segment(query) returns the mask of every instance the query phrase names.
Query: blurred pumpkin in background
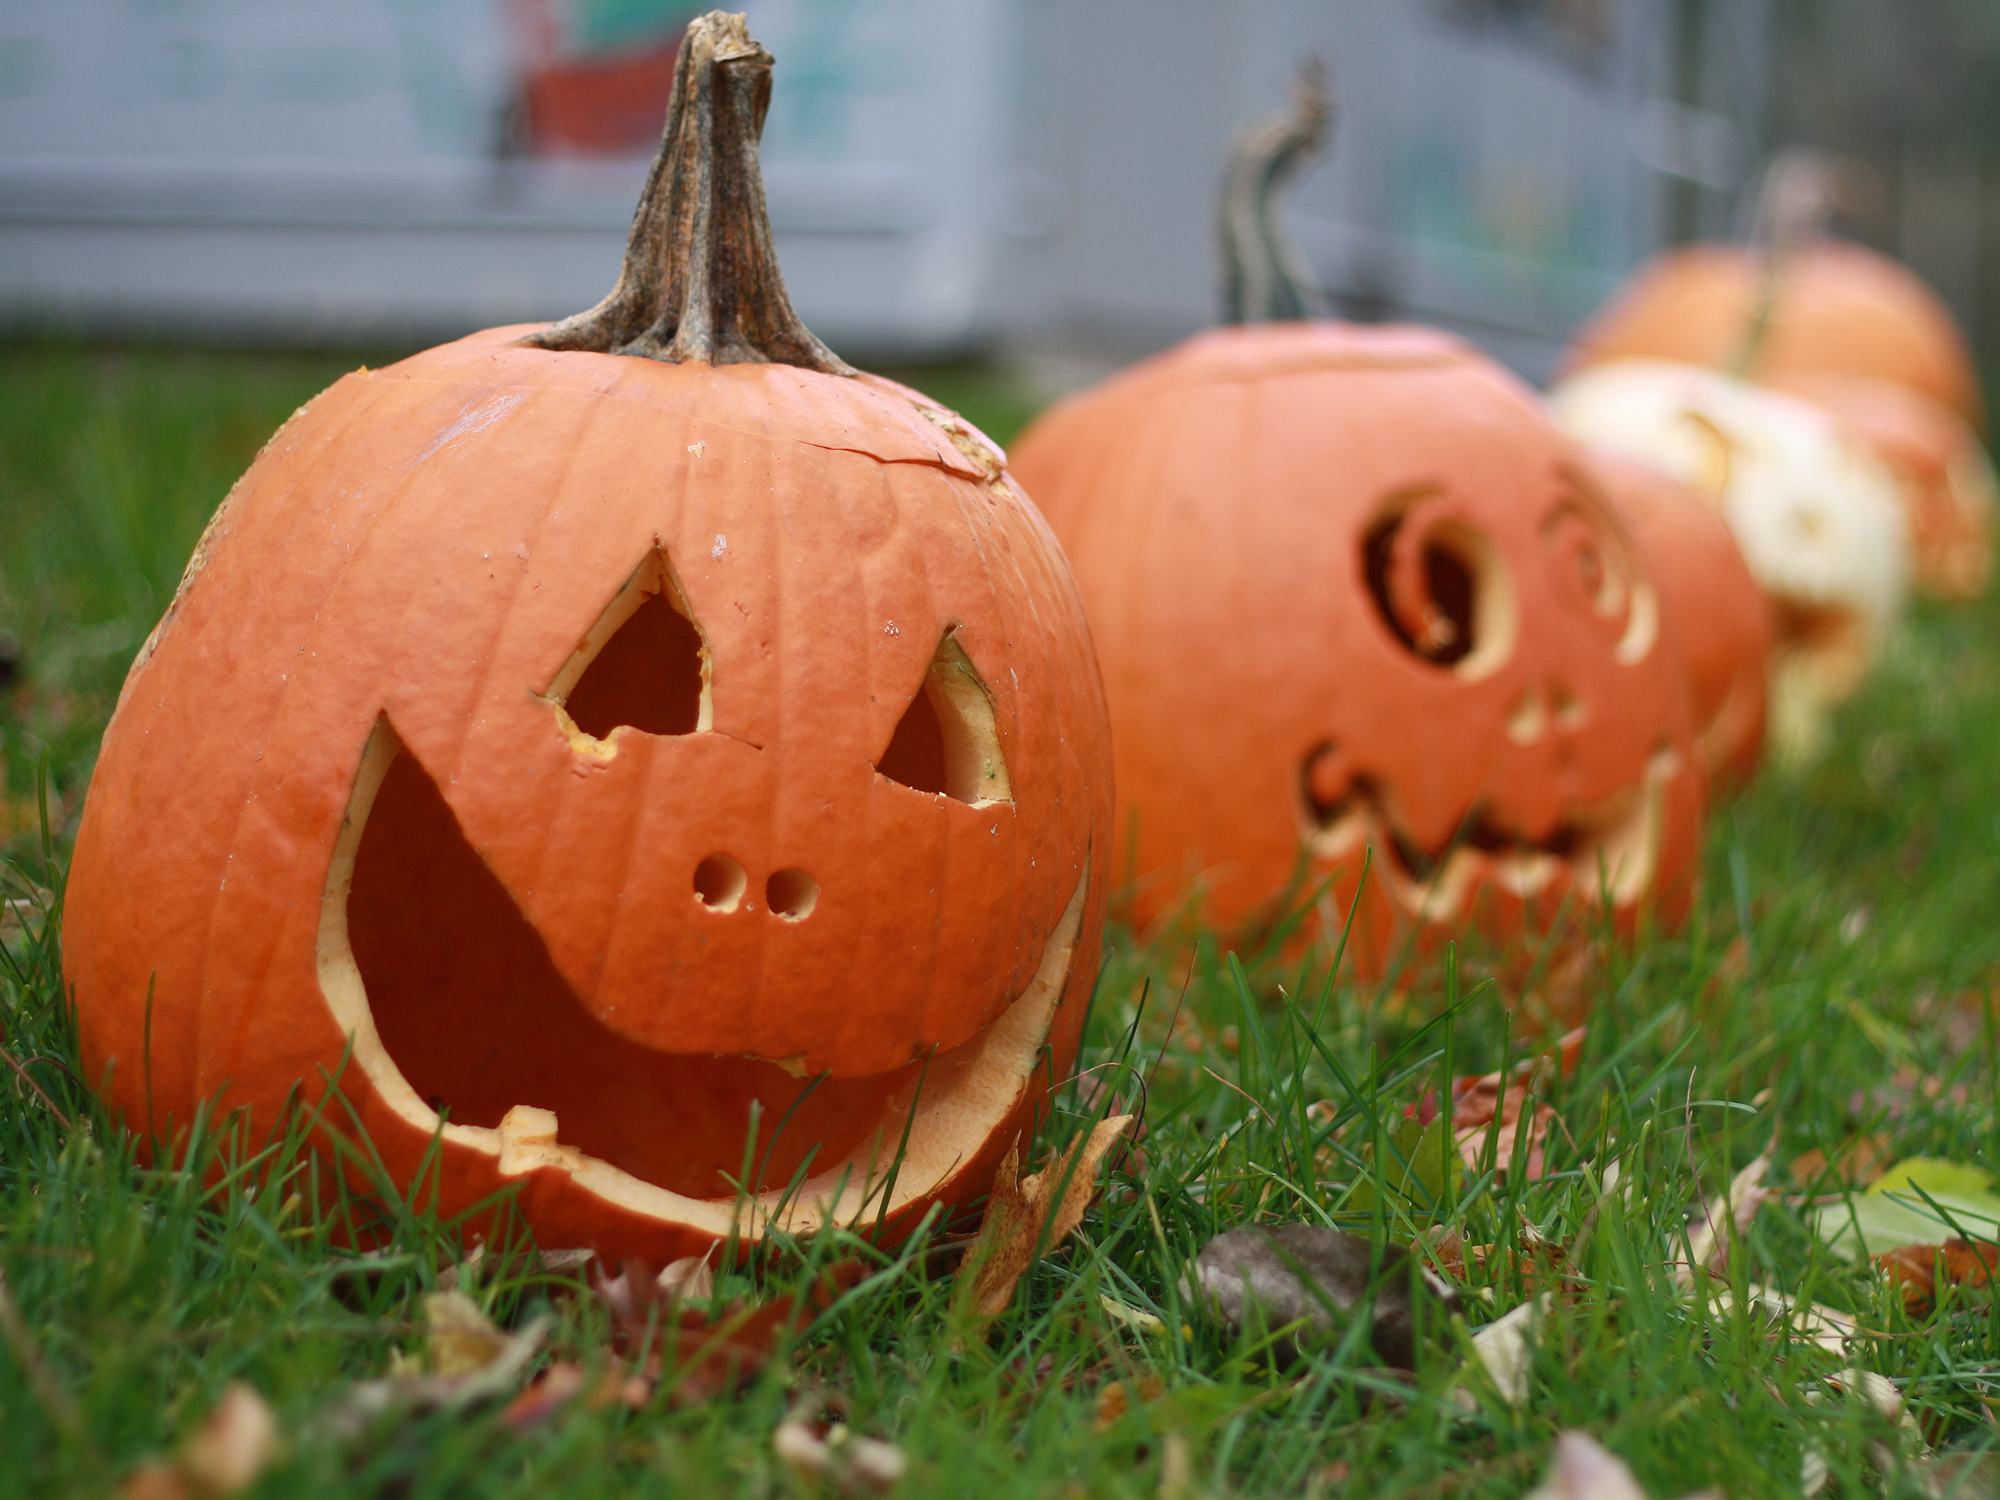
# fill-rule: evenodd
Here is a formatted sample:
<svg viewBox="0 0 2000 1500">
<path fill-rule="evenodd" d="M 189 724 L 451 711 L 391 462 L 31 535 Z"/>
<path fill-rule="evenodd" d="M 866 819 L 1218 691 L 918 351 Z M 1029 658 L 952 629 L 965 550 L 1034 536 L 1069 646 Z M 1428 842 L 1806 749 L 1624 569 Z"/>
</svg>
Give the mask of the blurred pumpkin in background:
<svg viewBox="0 0 2000 1500">
<path fill-rule="evenodd" d="M 1628 360 L 1592 366 L 1560 382 L 1550 393 L 1551 409 L 1572 435 L 1596 448 L 1653 465 L 1713 503 L 1729 524 L 1746 564 L 1776 610 L 1770 674 L 1770 735 L 1779 757 L 1793 764 L 1813 756 L 1824 741 L 1831 710 L 1859 687 L 1902 613 L 1910 568 L 1907 525 L 1897 484 L 1871 451 L 1828 413 L 1804 401 L 1689 364 L 1654 360 Z"/>
<path fill-rule="evenodd" d="M 174 603 L 135 664 L 107 733 L 76 846 L 63 951 L 89 1066 L 131 1127 L 170 1137 L 212 1099 L 268 1130 L 299 1086 L 309 1102 L 337 1083 L 391 1174 L 457 1215 L 511 1184 L 541 1241 L 664 1260 L 779 1221 L 796 1231 L 834 1220 L 905 1232 L 930 1204 L 976 1199 L 1048 1083 L 1070 1066 L 1094 974 L 1110 817 L 1107 726 L 1084 618 L 1059 550 L 983 438 L 926 397 L 849 371 L 793 315 L 773 254 L 756 157 L 772 64 L 735 15 L 695 20 L 681 48 L 667 130 L 616 290 L 595 310 L 546 329 L 496 329 L 336 383 L 276 434 L 209 525 Z"/>
<path fill-rule="evenodd" d="M 1767 721 L 1767 668 L 1774 632 L 1773 609 L 1749 571 L 1727 522 L 1711 504 L 1655 467 L 1608 453 L 1593 454 L 1592 467 L 1625 523 L 1661 597 L 1662 614 L 1687 671 L 1699 747 L 1714 791 L 1745 786 L 1753 777 L 1762 754 Z"/>
<path fill-rule="evenodd" d="M 1374 850 L 1353 953 L 1364 971 L 1381 972 L 1408 939 L 1434 940 L 1475 922 L 1502 939 L 1607 907 L 1628 927 L 1648 908 L 1673 921 L 1686 909 L 1706 790 L 1683 673 L 1662 635 L 1657 593 L 1581 452 L 1555 429 L 1532 390 L 1457 340 L 1432 330 L 1296 320 L 1309 301 L 1277 236 L 1271 193 L 1322 134 L 1328 104 L 1310 77 L 1292 112 L 1242 141 L 1223 198 L 1232 326 L 1202 334 L 1054 407 L 1016 443 L 1013 468 L 1065 543 L 1092 622 L 1112 716 L 1121 854 L 1130 850 L 1133 916 L 1150 923 L 1194 893 L 1207 917 L 1231 925 L 1262 916 L 1301 881 L 1323 890 L 1322 920 L 1337 935 Z"/>
<path fill-rule="evenodd" d="M 1823 229 L 1842 192 L 1842 170 L 1810 152 L 1787 152 L 1776 158 L 1765 176 L 1752 245 L 1697 245 L 1669 252 L 1644 265 L 1577 336 L 1566 360 L 1569 373 L 1627 358 L 1663 359 L 1702 365 L 1809 400 L 1847 422 L 1896 476 L 1908 514 L 1916 586 L 1940 597 L 1963 600 L 1983 593 L 1990 571 L 1996 487 L 1979 436 L 1987 423 L 1983 397 L 1967 342 L 1945 303 L 1906 266 L 1868 249 L 1826 237 Z"/>
</svg>

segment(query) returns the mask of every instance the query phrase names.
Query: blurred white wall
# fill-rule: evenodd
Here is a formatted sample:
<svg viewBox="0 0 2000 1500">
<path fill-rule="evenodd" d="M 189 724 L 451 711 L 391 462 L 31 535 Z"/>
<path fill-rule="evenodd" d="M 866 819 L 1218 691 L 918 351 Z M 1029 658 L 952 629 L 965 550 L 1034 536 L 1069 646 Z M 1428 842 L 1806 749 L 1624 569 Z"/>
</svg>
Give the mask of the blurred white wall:
<svg viewBox="0 0 2000 1500">
<path fill-rule="evenodd" d="M 1216 297 L 1211 205 L 1231 136 L 1283 101 L 1293 67 L 1312 54 L 1327 59 L 1340 108 L 1333 154 L 1306 179 L 1293 217 L 1297 236 L 1340 311 L 1444 321 L 1538 375 L 1574 321 L 1662 234 L 1671 173 L 1729 189 L 1755 144 L 1724 109 L 1684 107 L 1682 0 L 748 0 L 752 29 L 779 59 L 765 149 L 770 200 L 793 297 L 817 332 L 858 355 L 913 355 L 1011 342 L 1123 355 L 1158 346 L 1211 320 Z M 0 321 L 105 332 L 164 331 L 289 338 L 421 338 L 577 311 L 609 288 L 657 119 L 664 60 L 690 6 L 652 0 L 0 0 Z M 1755 76 L 1755 36 L 1730 63 Z"/>
</svg>

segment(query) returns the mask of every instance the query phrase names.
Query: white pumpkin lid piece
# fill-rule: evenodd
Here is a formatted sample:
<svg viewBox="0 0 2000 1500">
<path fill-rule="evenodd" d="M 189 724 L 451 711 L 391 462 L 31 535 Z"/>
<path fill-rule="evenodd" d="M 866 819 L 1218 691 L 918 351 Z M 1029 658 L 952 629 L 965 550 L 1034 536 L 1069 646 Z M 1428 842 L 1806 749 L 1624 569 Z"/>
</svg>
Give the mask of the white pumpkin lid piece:
<svg viewBox="0 0 2000 1500">
<path fill-rule="evenodd" d="M 1825 739 L 1829 711 L 1858 688 L 1903 613 L 1912 565 L 1906 517 L 1893 474 L 1831 415 L 1804 401 L 1686 363 L 1633 359 L 1595 365 L 1559 383 L 1549 395 L 1557 420 L 1584 443 L 1656 466 L 1706 497 L 1727 519 L 1754 578 L 1779 608 L 1772 667 L 1771 736 L 1780 759 L 1795 764 L 1812 757 Z"/>
</svg>

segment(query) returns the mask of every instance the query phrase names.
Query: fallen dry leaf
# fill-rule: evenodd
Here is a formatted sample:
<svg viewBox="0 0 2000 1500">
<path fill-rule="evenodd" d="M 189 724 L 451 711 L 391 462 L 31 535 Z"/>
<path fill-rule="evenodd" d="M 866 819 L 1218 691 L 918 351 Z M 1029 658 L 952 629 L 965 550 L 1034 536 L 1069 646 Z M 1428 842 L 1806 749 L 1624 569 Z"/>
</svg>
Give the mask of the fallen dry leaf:
<svg viewBox="0 0 2000 1500">
<path fill-rule="evenodd" d="M 1002 1160 L 979 1232 L 959 1271 L 964 1297 L 974 1317 L 988 1321 L 1005 1311 L 1037 1254 L 1051 1251 L 1079 1226 L 1095 1190 L 1099 1166 L 1109 1149 L 1134 1121 L 1129 1114 L 1104 1119 L 1038 1173 L 1020 1179 L 1018 1139 Z"/>
<path fill-rule="evenodd" d="M 1290 1223 L 1246 1226 L 1213 1237 L 1196 1256 L 1194 1292 L 1209 1301 L 1231 1327 L 1240 1329 L 1252 1321 L 1273 1332 L 1298 1324 L 1321 1339 L 1341 1336 L 1350 1313 L 1372 1298 L 1369 1344 L 1385 1365 L 1406 1370 L 1415 1369 L 1418 1326 L 1442 1327 L 1458 1305 L 1458 1293 L 1401 1245 L 1386 1245 L 1378 1256 L 1368 1239 L 1329 1227 Z M 1300 1340 L 1288 1334 L 1276 1345 L 1281 1358 L 1294 1357 Z M 1423 1318 L 1416 1303 L 1425 1297 L 1436 1303 Z"/>
<path fill-rule="evenodd" d="M 1455 1078 L 1451 1085 L 1451 1123 L 1454 1141 L 1467 1168 L 1478 1169 L 1485 1162 L 1489 1138 L 1494 1143 L 1493 1165 L 1503 1173 L 1515 1157 L 1517 1148 L 1524 1150 L 1526 1178 L 1537 1179 L 1545 1172 L 1544 1144 L 1556 1114 L 1551 1106 L 1533 1099 L 1554 1077 L 1571 1075 L 1579 1061 L 1586 1036 L 1585 1027 L 1577 1027 L 1561 1037 L 1551 1052 L 1519 1063 L 1506 1078 L 1499 1072 Z"/>
<path fill-rule="evenodd" d="M 357 1383 L 327 1410 L 320 1421 L 330 1436 L 343 1440 L 357 1437 L 385 1413 L 459 1409 L 496 1399 L 512 1389 L 533 1362 L 554 1322 L 549 1315 L 541 1315 L 512 1335 L 497 1328 L 460 1292 L 443 1292 L 425 1298 L 429 1334 L 424 1360 L 396 1359 L 388 1377 Z"/>
<path fill-rule="evenodd" d="M 1100 1389 L 1093 1424 L 1094 1430 L 1101 1434 L 1115 1426 L 1135 1404 L 1144 1405 L 1158 1399 L 1165 1393 L 1165 1383 L 1157 1376 L 1149 1373 L 1140 1376 L 1136 1381 L 1124 1380 L 1109 1382 Z"/>
<path fill-rule="evenodd" d="M 1803 1186 L 1811 1185 L 1827 1174 L 1842 1186 L 1866 1187 L 1877 1179 L 1895 1159 L 1889 1140 L 1878 1132 L 1852 1138 L 1839 1148 L 1830 1160 L 1821 1148 L 1814 1147 L 1792 1159 L 1788 1169 L 1793 1181 Z"/>
<path fill-rule="evenodd" d="M 1765 1286 L 1750 1284 L 1745 1288 L 1747 1303 L 1774 1323 L 1788 1320 L 1793 1334 L 1834 1355 L 1844 1355 L 1849 1343 L 1860 1337 L 1860 1326 L 1850 1315 L 1816 1304 L 1800 1303 L 1786 1294 Z M 1713 1293 L 1712 1304 L 1718 1313 L 1726 1313 L 1735 1306 L 1733 1294 L 1725 1289 Z"/>
<path fill-rule="evenodd" d="M 448 1378 L 475 1374 L 485 1369 L 507 1351 L 511 1337 L 491 1322 L 473 1299 L 458 1290 L 428 1294 L 424 1299 L 429 1367 L 433 1373 Z"/>
<path fill-rule="evenodd" d="M 1727 1259 L 1732 1244 L 1746 1233 L 1759 1208 L 1774 1192 L 1765 1182 L 1776 1141 L 1775 1134 L 1772 1145 L 1736 1174 L 1724 1192 L 1704 1203 L 1699 1217 L 1689 1226 L 1689 1259 L 1675 1268 L 1675 1280 L 1683 1286 L 1691 1285 L 1697 1269 L 1720 1270 Z"/>
<path fill-rule="evenodd" d="M 1937 1244 L 1902 1245 L 1871 1258 L 1900 1289 L 1906 1311 L 1913 1316 L 1924 1316 L 1934 1309 L 1937 1284 L 1984 1288 L 1991 1284 L 1996 1265 L 2000 1263 L 2000 1244 L 1950 1237 Z"/>
<path fill-rule="evenodd" d="M 1520 1406 L 1527 1399 L 1531 1356 L 1552 1297 L 1545 1293 L 1519 1305 L 1472 1336 L 1473 1355 L 1500 1395 L 1510 1405 Z M 1476 1409 L 1476 1402 L 1461 1389 L 1459 1405 Z"/>
<path fill-rule="evenodd" d="M 815 1399 L 794 1408 L 773 1432 L 773 1449 L 780 1460 L 804 1481 L 829 1481 L 842 1495 L 853 1496 L 885 1494 L 896 1486 L 908 1470 L 907 1458 L 896 1445 L 854 1433 L 843 1421 L 828 1420 L 823 1404 Z"/>
<path fill-rule="evenodd" d="M 1558 1435 L 1549 1475 L 1531 1494 L 1527 1500 L 1649 1500 L 1626 1464 L 1585 1432 L 1570 1430 Z M 1718 1492 L 1709 1489 L 1687 1500 L 1720 1500 Z"/>
<path fill-rule="evenodd" d="M 781 1295 L 759 1304 L 735 1302 L 714 1319 L 692 1308 L 675 1311 L 674 1299 L 663 1297 L 667 1309 L 654 1329 L 653 1347 L 659 1352 L 648 1363 L 645 1374 L 658 1380 L 668 1368 L 674 1377 L 667 1393 L 675 1405 L 684 1406 L 709 1400 L 750 1382 L 776 1357 L 783 1340 L 867 1276 L 867 1266 L 850 1260 L 823 1270 L 803 1295 Z M 642 1346 L 646 1328 L 642 1323 L 628 1346 L 634 1350 Z"/>
<path fill-rule="evenodd" d="M 120 1486 L 120 1500 L 218 1500 L 244 1491 L 285 1454 L 285 1445 L 271 1410 L 254 1388 L 237 1380 L 227 1386 L 214 1409 L 171 1461 L 152 1461 L 134 1470 Z"/>
<path fill-rule="evenodd" d="M 566 1361 L 556 1361 L 546 1368 L 536 1380 L 509 1403 L 502 1415 L 503 1424 L 516 1430 L 527 1430 L 545 1423 L 580 1393 L 585 1383 L 585 1375 L 580 1365 Z"/>
</svg>

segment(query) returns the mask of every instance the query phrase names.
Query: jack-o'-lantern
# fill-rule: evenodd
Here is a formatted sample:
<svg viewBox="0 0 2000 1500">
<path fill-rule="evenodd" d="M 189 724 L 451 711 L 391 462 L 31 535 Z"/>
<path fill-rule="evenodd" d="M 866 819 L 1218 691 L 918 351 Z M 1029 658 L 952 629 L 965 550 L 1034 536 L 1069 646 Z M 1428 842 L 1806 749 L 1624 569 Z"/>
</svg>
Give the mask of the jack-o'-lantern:
<svg viewBox="0 0 2000 1500">
<path fill-rule="evenodd" d="M 1806 152 L 1786 152 L 1775 159 L 1763 183 L 1755 242 L 1749 246 L 1706 244 L 1672 250 L 1644 264 L 1578 334 L 1568 356 L 1570 372 L 1598 363 L 1635 358 L 1674 360 L 1715 367 L 1758 383 L 1780 384 L 1801 373 L 1828 373 L 1900 384 L 1955 412 L 1979 431 L 1986 427 L 1984 402 L 1971 354 L 1950 310 L 1922 280 L 1897 261 L 1822 233 L 1840 191 L 1838 169 Z"/>
<path fill-rule="evenodd" d="M 1969 600 L 1983 595 L 1991 574 L 1997 479 L 1984 447 L 1963 418 L 1906 386 L 1826 372 L 1803 371 L 1767 381 L 1771 388 L 1799 396 L 1830 412 L 1871 448 L 1896 479 L 1905 506 L 1912 551 L 1913 583 L 1924 592 L 1944 599 Z"/>
<path fill-rule="evenodd" d="M 1768 699 L 1767 664 L 1774 632 L 1773 609 L 1750 573 L 1726 521 L 1707 501 L 1654 467 L 1609 454 L 1595 454 L 1592 466 L 1629 530 L 1660 595 L 1662 616 L 1687 672 L 1699 745 L 1713 790 L 1744 786 L 1754 775 L 1763 749 Z"/>
<path fill-rule="evenodd" d="M 914 391 L 849 372 L 793 316 L 772 255 L 756 158 L 772 63 L 734 15 L 696 20 L 683 43 L 667 131 L 617 290 L 594 311 L 546 329 L 495 329 L 334 384 L 283 427 L 224 503 L 165 619 L 133 668 L 105 741 L 76 846 L 64 955 L 88 1061 L 128 1123 L 166 1133 L 213 1096 L 268 1124 L 297 1083 L 314 1098 L 351 1052 L 339 1085 L 390 1171 L 408 1182 L 435 1143 L 436 1202 L 457 1213 L 511 1183 L 541 1241 L 665 1259 L 772 1222 L 907 1227 L 932 1203 L 973 1198 L 1076 1046 L 1094 966 L 1109 825 L 1107 725 L 1083 615 L 1057 546 L 980 435 Z"/>
<path fill-rule="evenodd" d="M 1682 672 L 1661 641 L 1656 593 L 1580 452 L 1553 427 L 1531 390 L 1453 338 L 1427 329 L 1290 321 L 1210 330 L 1057 406 L 1015 444 L 1014 468 L 1065 544 L 1093 625 L 1112 716 L 1121 859 L 1129 850 L 1137 920 L 1167 912 L 1197 880 L 1208 916 L 1227 925 L 1254 916 L 1304 872 L 1337 933 L 1372 845 L 1374 862 L 1351 956 L 1379 972 L 1407 939 L 1429 940 L 1476 922 L 1503 937 L 1602 900 L 1626 923 L 1651 902 L 1671 919 L 1685 906 L 1705 792 Z M 1226 215 L 1244 317 L 1302 302 L 1271 232 L 1271 208 L 1253 192 Z M 1318 126 L 1310 94 L 1294 119 L 1248 136 L 1231 178 L 1266 193 Z"/>
<path fill-rule="evenodd" d="M 1665 361 L 1630 360 L 1593 366 L 1561 382 L 1550 392 L 1550 405 L 1570 434 L 1596 447 L 1654 465 L 1716 505 L 1731 527 L 1749 570 L 1776 608 L 1769 731 L 1779 757 L 1794 763 L 1814 755 L 1824 738 L 1831 710 L 1859 687 L 1902 611 L 1910 567 L 1903 505 L 1894 480 L 1869 450 L 1827 413 L 1807 402 L 1691 365 Z"/>
</svg>

